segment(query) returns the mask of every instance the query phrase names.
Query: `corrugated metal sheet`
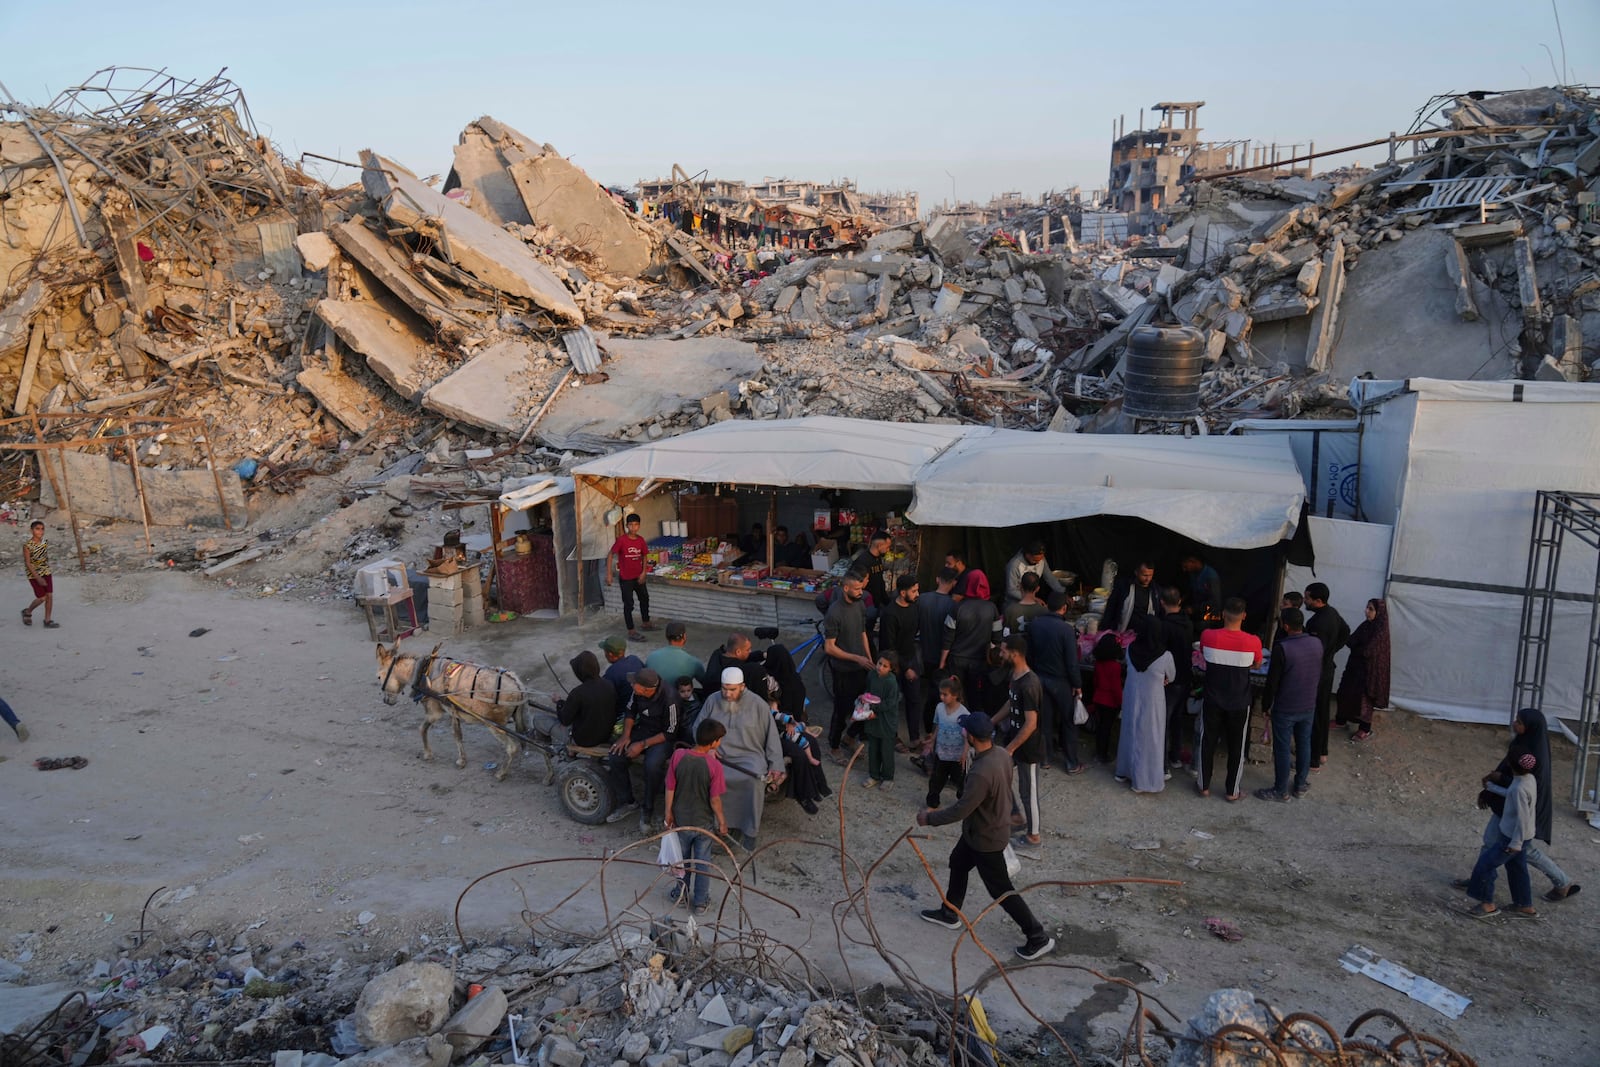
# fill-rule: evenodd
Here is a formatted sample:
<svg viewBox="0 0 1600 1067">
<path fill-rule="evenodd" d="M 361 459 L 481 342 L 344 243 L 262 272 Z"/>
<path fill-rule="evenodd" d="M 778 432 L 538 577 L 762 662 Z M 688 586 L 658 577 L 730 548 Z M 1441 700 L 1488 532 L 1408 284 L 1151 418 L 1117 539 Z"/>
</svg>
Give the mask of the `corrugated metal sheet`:
<svg viewBox="0 0 1600 1067">
<path fill-rule="evenodd" d="M 584 326 L 561 334 L 561 339 L 572 364 L 579 374 L 586 375 L 597 373 L 601 365 L 601 355 L 596 343 L 594 336 L 588 327 Z"/>
<path fill-rule="evenodd" d="M 258 232 L 261 243 L 264 263 L 273 273 L 275 281 L 284 282 L 301 274 L 302 262 L 294 242 L 297 235 L 297 225 L 293 222 L 258 223 Z"/>
<path fill-rule="evenodd" d="M 1122 213 L 1084 211 L 1081 216 L 1079 242 L 1087 244 L 1103 243 L 1120 244 L 1127 241 L 1129 233 L 1128 216 Z"/>
</svg>

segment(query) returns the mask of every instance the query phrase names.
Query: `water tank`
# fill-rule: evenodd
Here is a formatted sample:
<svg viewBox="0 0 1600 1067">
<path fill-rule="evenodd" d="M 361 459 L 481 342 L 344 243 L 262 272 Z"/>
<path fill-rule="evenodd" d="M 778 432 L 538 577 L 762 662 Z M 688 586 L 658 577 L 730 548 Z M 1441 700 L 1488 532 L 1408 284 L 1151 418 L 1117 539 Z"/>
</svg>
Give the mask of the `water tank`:
<svg viewBox="0 0 1600 1067">
<path fill-rule="evenodd" d="M 1204 337 L 1194 327 L 1162 328 L 1145 326 L 1135 328 L 1128 337 L 1123 412 L 1130 416 L 1148 419 L 1182 420 L 1199 413 L 1199 387 L 1203 363 Z"/>
</svg>

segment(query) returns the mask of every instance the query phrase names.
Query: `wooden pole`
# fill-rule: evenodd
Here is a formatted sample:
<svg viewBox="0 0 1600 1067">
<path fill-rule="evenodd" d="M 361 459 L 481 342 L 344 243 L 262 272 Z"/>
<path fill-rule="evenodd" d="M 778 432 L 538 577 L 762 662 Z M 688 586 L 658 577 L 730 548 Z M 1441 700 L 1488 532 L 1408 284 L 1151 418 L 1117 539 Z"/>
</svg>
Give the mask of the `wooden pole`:
<svg viewBox="0 0 1600 1067">
<path fill-rule="evenodd" d="M 137 440 L 126 435 L 129 427 L 125 426 L 124 444 L 132 472 L 136 493 L 140 506 L 148 557 L 153 555 L 153 544 L 151 538 L 151 515 L 147 499 L 145 495 L 137 454 Z"/>
<path fill-rule="evenodd" d="M 230 531 L 234 529 L 229 515 L 226 501 L 221 484 L 216 462 L 210 439 L 210 423 L 208 419 L 201 422 L 202 437 L 208 464 L 211 470 L 220 510 L 226 529 Z"/>
<path fill-rule="evenodd" d="M 48 458 L 53 449 L 45 447 L 43 443 L 43 434 L 39 417 L 35 414 L 30 416 L 36 441 L 40 446 L 38 453 L 39 464 L 49 480 L 58 505 L 65 505 L 76 544 L 80 570 L 86 570 L 86 562 L 80 535 L 71 508 L 65 485 L 66 471 L 64 460 L 62 466 L 62 481 L 58 483 L 55 473 L 49 466 Z"/>
<path fill-rule="evenodd" d="M 491 543 L 493 559 L 490 579 L 495 592 L 495 605 L 498 610 L 505 610 L 503 595 L 501 565 L 501 541 L 503 534 L 503 514 L 501 505 L 495 501 L 489 501 L 491 527 Z"/>
<path fill-rule="evenodd" d="M 776 493 L 769 494 L 769 505 L 765 530 L 766 536 L 766 564 L 770 573 L 774 563 L 775 530 L 776 518 Z"/>
<path fill-rule="evenodd" d="M 586 602 L 584 579 L 585 573 L 585 561 L 583 555 L 583 530 L 582 517 L 584 476 L 575 475 L 574 500 L 577 573 L 578 608 L 579 624 L 583 625 Z"/>
</svg>

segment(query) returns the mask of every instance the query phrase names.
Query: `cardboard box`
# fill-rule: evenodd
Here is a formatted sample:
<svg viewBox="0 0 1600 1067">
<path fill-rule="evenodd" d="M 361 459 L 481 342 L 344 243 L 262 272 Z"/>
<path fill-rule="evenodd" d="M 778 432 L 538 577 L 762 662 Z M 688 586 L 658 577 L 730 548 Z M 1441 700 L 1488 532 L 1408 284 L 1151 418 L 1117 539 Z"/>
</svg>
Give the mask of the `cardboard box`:
<svg viewBox="0 0 1600 1067">
<path fill-rule="evenodd" d="M 829 569 L 839 560 L 839 554 L 836 542 L 830 539 L 823 538 L 818 540 L 813 548 L 811 559 L 812 568 L 823 572 Z"/>
</svg>

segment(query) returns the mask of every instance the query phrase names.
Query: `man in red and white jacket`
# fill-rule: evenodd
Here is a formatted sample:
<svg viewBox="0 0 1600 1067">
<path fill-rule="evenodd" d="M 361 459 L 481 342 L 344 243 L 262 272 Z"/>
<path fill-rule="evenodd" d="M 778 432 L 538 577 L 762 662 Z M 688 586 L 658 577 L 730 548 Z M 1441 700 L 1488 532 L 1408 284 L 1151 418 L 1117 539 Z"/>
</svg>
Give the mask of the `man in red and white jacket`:
<svg viewBox="0 0 1600 1067">
<path fill-rule="evenodd" d="M 1242 798 L 1242 776 L 1251 697 L 1250 671 L 1261 664 L 1263 647 L 1259 638 L 1242 630 L 1247 607 L 1242 599 L 1235 597 L 1225 600 L 1222 607 L 1223 628 L 1203 631 L 1201 635 L 1202 653 L 1206 668 L 1203 696 L 1204 722 L 1198 786 L 1201 796 L 1209 796 L 1213 763 L 1219 741 L 1225 741 L 1228 755 L 1225 800 L 1236 801 Z"/>
</svg>

